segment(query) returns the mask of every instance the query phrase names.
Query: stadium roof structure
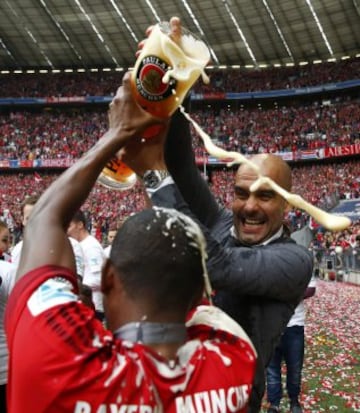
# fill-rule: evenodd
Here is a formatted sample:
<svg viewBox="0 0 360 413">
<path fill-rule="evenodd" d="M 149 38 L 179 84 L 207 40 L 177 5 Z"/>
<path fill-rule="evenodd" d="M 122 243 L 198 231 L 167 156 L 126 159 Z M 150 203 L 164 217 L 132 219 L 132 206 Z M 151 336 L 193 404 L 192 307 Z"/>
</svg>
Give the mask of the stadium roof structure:
<svg viewBox="0 0 360 413">
<path fill-rule="evenodd" d="M 144 36 L 145 29 L 150 25 L 162 20 L 168 20 L 172 16 L 179 16 L 186 27 L 203 38 L 210 47 L 213 67 L 236 66 L 290 65 L 305 62 L 329 61 L 342 58 L 360 56 L 360 0 L 2 0 L 0 4 L 0 70 L 58 69 L 127 68 L 133 66 L 138 43 Z"/>
</svg>

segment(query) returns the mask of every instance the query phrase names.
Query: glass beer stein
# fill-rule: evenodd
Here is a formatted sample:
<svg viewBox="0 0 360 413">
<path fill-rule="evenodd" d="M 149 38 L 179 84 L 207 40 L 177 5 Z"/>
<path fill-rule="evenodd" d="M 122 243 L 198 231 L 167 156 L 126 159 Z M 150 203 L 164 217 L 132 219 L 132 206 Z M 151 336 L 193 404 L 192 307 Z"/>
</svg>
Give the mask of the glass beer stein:
<svg viewBox="0 0 360 413">
<path fill-rule="evenodd" d="M 132 188 L 136 184 L 137 178 L 136 174 L 123 162 L 115 156 L 109 161 L 103 169 L 97 181 L 103 186 L 109 189 L 120 190 L 124 190 Z"/>
<path fill-rule="evenodd" d="M 210 81 L 203 70 L 210 59 L 209 50 L 205 43 L 189 31 L 183 28 L 179 40 L 175 42 L 170 36 L 170 23 L 162 22 L 155 25 L 142 50 L 137 59 L 131 75 L 131 82 L 132 94 L 139 105 L 154 116 L 165 119 L 172 115 L 182 103 L 187 93 L 201 74 L 204 83 Z M 122 190 L 131 188 L 136 182 L 136 174 L 115 156 L 104 168 L 98 179 L 99 183 L 111 189 Z M 145 131 L 142 137 L 146 139 L 156 135 L 160 131 L 159 126 L 152 126 Z"/>
</svg>

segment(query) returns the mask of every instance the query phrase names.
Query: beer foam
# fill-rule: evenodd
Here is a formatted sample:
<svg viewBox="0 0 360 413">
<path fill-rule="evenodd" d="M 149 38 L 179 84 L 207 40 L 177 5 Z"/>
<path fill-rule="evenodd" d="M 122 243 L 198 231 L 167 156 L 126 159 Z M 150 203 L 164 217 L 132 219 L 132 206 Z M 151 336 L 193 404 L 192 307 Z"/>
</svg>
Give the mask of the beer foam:
<svg viewBox="0 0 360 413">
<path fill-rule="evenodd" d="M 159 213 L 164 213 L 168 216 L 165 226 L 168 231 L 172 228 L 170 227 L 178 225 L 182 227 L 188 240 L 188 244 L 199 251 L 201 258 L 206 296 L 207 296 L 211 303 L 212 289 L 207 269 L 206 262 L 207 258 L 208 258 L 206 250 L 206 241 L 199 225 L 194 220 L 177 210 L 154 206 L 153 209 L 157 212 L 157 216 L 160 217 Z M 176 243 L 173 241 L 172 247 L 176 248 Z M 164 236 L 168 236 L 165 232 Z"/>
<path fill-rule="evenodd" d="M 163 33 L 159 25 L 155 30 L 159 30 L 161 47 L 164 54 L 169 60 L 171 64 L 171 66 L 163 77 L 162 79 L 163 83 L 169 83 L 171 77 L 179 81 L 186 81 L 192 78 L 196 78 L 201 74 L 204 83 L 209 83 L 209 78 L 205 73 L 204 68 L 209 60 L 210 56 L 209 50 L 203 41 L 197 39 L 191 34 L 186 32 L 182 34 L 179 43 L 173 41 L 168 35 Z"/>
<path fill-rule="evenodd" d="M 269 186 L 276 192 L 280 195 L 288 202 L 293 206 L 294 206 L 305 211 L 310 215 L 318 222 L 328 229 L 335 231 L 340 231 L 346 228 L 351 225 L 351 220 L 347 217 L 343 216 L 339 216 L 332 214 L 326 212 L 306 201 L 299 195 L 297 194 L 290 193 L 277 184 L 271 179 L 265 176 L 260 176 L 251 186 L 249 191 L 254 192 L 262 186 L 267 184 Z"/>
<path fill-rule="evenodd" d="M 290 204 L 295 207 L 303 210 L 311 216 L 320 224 L 327 229 L 333 231 L 340 231 L 346 229 L 351 225 L 351 221 L 348 217 L 331 214 L 324 211 L 303 199 L 300 195 L 296 194 L 290 193 L 276 183 L 270 178 L 260 174 L 259 167 L 253 162 L 238 152 L 231 151 L 227 151 L 215 145 L 212 141 L 209 135 L 204 132 L 197 122 L 192 119 L 182 106 L 179 108 L 187 120 L 192 123 L 196 131 L 203 140 L 205 148 L 209 154 L 219 159 L 232 159 L 226 164 L 229 166 L 239 163 L 244 163 L 253 169 L 259 177 L 250 187 L 250 191 L 253 192 L 257 191 L 261 186 L 268 185 L 281 196 Z"/>
<path fill-rule="evenodd" d="M 183 106 L 180 106 L 180 110 L 188 121 L 191 122 L 195 129 L 202 139 L 204 144 L 205 148 L 210 155 L 214 156 L 219 159 L 229 160 L 226 166 L 230 166 L 237 163 L 242 163 L 247 165 L 253 169 L 259 176 L 259 167 L 240 153 L 233 151 L 227 151 L 215 145 L 208 134 L 206 134 L 196 121 L 193 120 L 190 116 L 185 110 Z"/>
</svg>

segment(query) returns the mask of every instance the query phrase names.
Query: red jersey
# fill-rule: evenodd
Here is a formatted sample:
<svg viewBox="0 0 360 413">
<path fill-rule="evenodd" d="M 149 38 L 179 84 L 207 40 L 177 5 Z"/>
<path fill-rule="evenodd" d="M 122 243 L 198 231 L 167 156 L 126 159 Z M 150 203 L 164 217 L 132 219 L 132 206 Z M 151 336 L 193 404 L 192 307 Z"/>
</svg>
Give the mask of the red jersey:
<svg viewBox="0 0 360 413">
<path fill-rule="evenodd" d="M 10 413 L 41 412 L 108 413 L 158 413 L 162 412 L 177 413 L 245 412 L 255 371 L 256 354 L 250 341 L 239 325 L 217 308 L 212 306 L 199 306 L 187 322 L 188 340 L 178 351 L 176 360 L 168 361 L 142 343 L 133 343 L 115 338 L 94 316 L 94 312 L 79 301 L 76 292 L 76 276 L 67 269 L 55 266 L 45 266 L 29 272 L 17 283 L 9 299 L 6 315 L 6 330 L 10 353 L 8 388 L 8 400 Z"/>
</svg>

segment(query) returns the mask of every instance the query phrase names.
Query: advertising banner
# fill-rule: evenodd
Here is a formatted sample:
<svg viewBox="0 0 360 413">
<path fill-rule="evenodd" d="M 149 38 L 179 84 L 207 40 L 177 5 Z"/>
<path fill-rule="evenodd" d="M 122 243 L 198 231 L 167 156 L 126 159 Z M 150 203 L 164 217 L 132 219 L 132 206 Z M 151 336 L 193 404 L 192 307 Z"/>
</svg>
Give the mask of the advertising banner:
<svg viewBox="0 0 360 413">
<path fill-rule="evenodd" d="M 334 157 L 345 156 L 355 155 L 360 153 L 360 144 L 354 144 L 352 145 L 347 145 L 334 147 L 324 148 L 324 154 L 326 158 Z"/>
</svg>

